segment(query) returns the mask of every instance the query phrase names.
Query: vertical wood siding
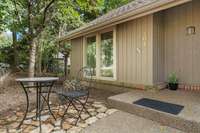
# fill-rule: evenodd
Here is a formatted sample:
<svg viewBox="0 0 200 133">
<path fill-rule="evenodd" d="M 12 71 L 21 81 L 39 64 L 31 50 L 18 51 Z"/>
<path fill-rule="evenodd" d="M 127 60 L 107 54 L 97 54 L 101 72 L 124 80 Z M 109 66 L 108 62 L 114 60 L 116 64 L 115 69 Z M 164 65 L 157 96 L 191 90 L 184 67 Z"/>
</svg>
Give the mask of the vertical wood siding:
<svg viewBox="0 0 200 133">
<path fill-rule="evenodd" d="M 153 17 L 154 16 L 150 15 L 145 17 L 124 23 L 121 24 L 117 26 L 117 80 L 120 82 L 128 83 L 133 84 L 137 84 L 152 85 L 153 81 L 152 70 L 153 70 L 152 66 L 153 50 L 152 43 L 153 29 Z"/>
<path fill-rule="evenodd" d="M 178 76 L 181 83 L 186 83 L 191 84 L 200 83 L 200 14 L 199 16 L 200 10 L 200 1 L 198 0 L 192 0 L 194 1 L 180 6 L 169 9 L 165 12 L 165 66 L 165 80 L 167 80 L 167 76 L 172 72 L 176 72 Z M 187 35 L 186 28 L 189 26 L 195 26 L 196 28 L 196 34 L 194 35 Z"/>
<path fill-rule="evenodd" d="M 72 77 L 76 76 L 76 75 L 79 70 L 83 65 L 83 41 L 82 37 L 80 38 L 78 38 L 71 40 L 72 49 L 71 56 L 71 67 L 70 76 Z"/>
<path fill-rule="evenodd" d="M 196 33 L 193 37 L 193 56 L 192 54 L 193 58 L 193 62 L 192 66 L 193 72 L 192 70 L 193 83 L 196 84 L 196 83 L 199 84 L 200 82 L 200 1 L 198 0 L 194 0 L 193 3 L 193 16 L 192 14 L 193 20 L 193 25 L 196 26 Z"/>
<path fill-rule="evenodd" d="M 117 25 L 117 37 L 116 46 L 117 52 L 116 56 L 117 60 L 117 82 L 121 82 L 131 84 L 136 84 L 151 85 L 161 83 L 167 81 L 168 74 L 175 71 L 178 75 L 180 83 L 200 83 L 200 14 L 200 0 L 194 0 L 192 2 L 179 6 L 151 15 L 146 16 L 135 20 L 130 21 Z M 70 41 L 72 45 L 71 64 L 71 75 L 75 76 L 76 72 L 82 67 L 83 61 L 83 42 L 82 38 L 77 38 Z M 189 26 L 196 26 L 196 35 L 186 35 L 186 28 Z"/>
<path fill-rule="evenodd" d="M 165 65 L 164 58 L 164 26 L 164 16 L 163 12 L 159 12 L 159 13 L 154 14 L 153 27 L 153 80 L 154 84 L 159 84 L 164 82 L 165 81 L 164 76 L 164 63 Z"/>
</svg>

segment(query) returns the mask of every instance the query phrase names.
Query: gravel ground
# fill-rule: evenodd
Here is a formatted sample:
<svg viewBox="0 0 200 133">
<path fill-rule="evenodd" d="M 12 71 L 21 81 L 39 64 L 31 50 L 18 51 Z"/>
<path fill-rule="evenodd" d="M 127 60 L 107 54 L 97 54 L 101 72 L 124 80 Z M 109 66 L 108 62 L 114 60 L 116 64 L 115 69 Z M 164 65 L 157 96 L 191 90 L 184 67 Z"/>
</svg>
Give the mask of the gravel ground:
<svg viewBox="0 0 200 133">
<path fill-rule="evenodd" d="M 15 78 L 24 76 L 21 74 L 17 76 L 17 74 L 13 74 L 9 75 L 5 80 L 6 81 L 0 82 L 0 116 L 5 115 L 6 115 L 11 112 L 15 109 L 19 107 L 24 106 L 26 102 L 25 101 L 25 96 L 23 91 L 20 85 L 19 85 L 15 82 Z M 30 100 L 33 101 L 33 94 L 30 95 Z"/>
</svg>

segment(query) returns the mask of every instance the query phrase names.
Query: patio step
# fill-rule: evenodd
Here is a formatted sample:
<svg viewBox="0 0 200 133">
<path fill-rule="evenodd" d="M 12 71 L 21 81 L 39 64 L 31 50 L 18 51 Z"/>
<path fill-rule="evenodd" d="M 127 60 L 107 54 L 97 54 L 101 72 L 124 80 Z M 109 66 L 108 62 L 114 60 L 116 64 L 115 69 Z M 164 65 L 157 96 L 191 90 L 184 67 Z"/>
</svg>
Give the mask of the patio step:
<svg viewBox="0 0 200 133">
<path fill-rule="evenodd" d="M 183 114 L 175 115 L 174 115 L 156 110 L 146 107 L 140 106 L 132 103 L 135 101 L 140 99 L 146 96 L 143 96 L 143 93 L 139 95 L 135 95 L 135 99 L 134 97 L 134 93 L 125 93 L 123 94 L 122 94 L 114 96 L 108 98 L 108 103 L 113 107 L 126 112 L 131 113 L 138 116 L 151 120 L 155 121 L 163 125 L 178 129 L 188 133 L 200 133 L 200 124 L 199 122 L 194 120 L 194 119 L 189 118 L 187 119 Z"/>
</svg>

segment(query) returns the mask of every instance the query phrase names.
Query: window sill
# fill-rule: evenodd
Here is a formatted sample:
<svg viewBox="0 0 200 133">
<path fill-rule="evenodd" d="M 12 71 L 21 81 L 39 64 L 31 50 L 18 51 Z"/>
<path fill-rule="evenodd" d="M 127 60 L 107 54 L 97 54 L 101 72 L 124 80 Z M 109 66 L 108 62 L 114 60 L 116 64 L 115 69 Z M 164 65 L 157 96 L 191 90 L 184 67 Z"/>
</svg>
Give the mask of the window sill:
<svg viewBox="0 0 200 133">
<path fill-rule="evenodd" d="M 117 79 L 116 78 L 108 77 L 100 77 L 98 78 L 94 76 L 93 75 L 92 79 L 103 81 L 116 81 Z M 85 78 L 91 78 L 87 76 L 86 76 Z"/>
<path fill-rule="evenodd" d="M 116 78 L 108 77 L 101 77 L 96 80 L 98 80 L 111 81 L 116 81 Z"/>
</svg>

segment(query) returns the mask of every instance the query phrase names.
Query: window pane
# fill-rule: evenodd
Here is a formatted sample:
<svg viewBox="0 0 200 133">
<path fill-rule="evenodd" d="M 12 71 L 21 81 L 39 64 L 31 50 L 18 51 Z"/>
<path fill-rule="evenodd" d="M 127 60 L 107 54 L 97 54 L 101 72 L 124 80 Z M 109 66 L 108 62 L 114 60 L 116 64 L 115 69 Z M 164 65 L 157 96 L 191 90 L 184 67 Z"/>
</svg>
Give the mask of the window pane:
<svg viewBox="0 0 200 133">
<path fill-rule="evenodd" d="M 96 74 L 96 70 L 95 72 L 96 68 L 96 36 L 92 36 L 94 37 L 89 37 L 87 38 L 86 53 L 87 54 L 86 57 L 86 66 L 89 67 L 94 68 L 91 70 L 94 70 L 93 75 L 94 77 Z"/>
<path fill-rule="evenodd" d="M 100 66 L 101 68 L 100 73 L 102 77 L 113 77 L 113 32 L 109 32 L 101 34 L 101 47 L 100 56 L 101 56 L 100 60 L 101 64 Z"/>
</svg>

